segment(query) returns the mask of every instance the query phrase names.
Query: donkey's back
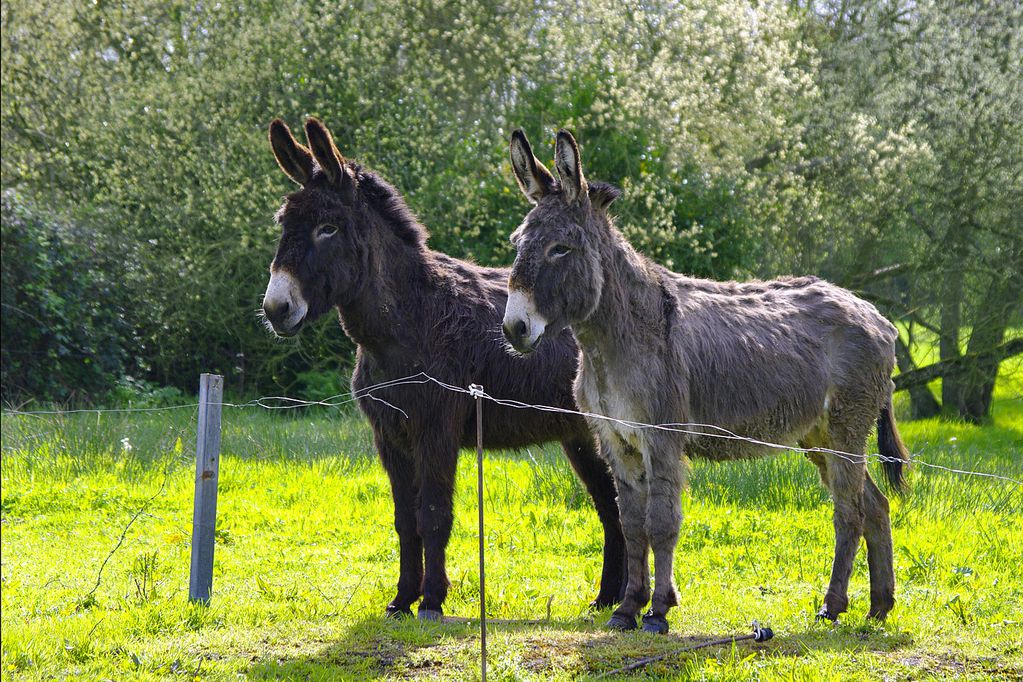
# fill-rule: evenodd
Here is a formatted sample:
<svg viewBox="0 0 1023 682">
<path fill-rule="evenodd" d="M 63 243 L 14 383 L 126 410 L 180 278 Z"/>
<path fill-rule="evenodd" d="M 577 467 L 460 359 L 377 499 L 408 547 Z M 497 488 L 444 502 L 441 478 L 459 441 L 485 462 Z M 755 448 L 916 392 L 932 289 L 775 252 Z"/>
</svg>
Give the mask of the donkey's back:
<svg viewBox="0 0 1023 682">
<path fill-rule="evenodd" d="M 718 282 L 684 277 L 664 271 L 663 276 L 672 280 L 678 297 L 674 302 L 681 319 L 674 332 L 689 375 L 691 416 L 695 422 L 714 424 L 752 438 L 794 444 L 827 418 L 837 400 L 847 409 L 865 409 L 871 422 L 890 395 L 890 378 L 894 363 L 895 328 L 869 303 L 842 288 L 814 277 L 788 278 L 762 282 Z M 721 460 L 761 454 L 767 451 L 748 442 L 709 437 L 694 440 L 692 454 Z"/>
</svg>

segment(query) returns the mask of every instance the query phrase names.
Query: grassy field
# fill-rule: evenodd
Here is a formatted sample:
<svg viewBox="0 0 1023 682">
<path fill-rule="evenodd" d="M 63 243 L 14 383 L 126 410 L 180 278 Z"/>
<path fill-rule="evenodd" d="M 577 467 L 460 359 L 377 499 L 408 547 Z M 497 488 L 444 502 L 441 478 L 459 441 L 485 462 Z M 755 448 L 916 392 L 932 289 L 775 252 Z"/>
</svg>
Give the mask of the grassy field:
<svg viewBox="0 0 1023 682">
<path fill-rule="evenodd" d="M 2 418 L 2 679 L 257 679 L 478 678 L 478 631 L 471 625 L 394 622 L 381 617 L 398 573 L 388 482 L 374 455 L 366 424 L 353 412 L 281 416 L 254 408 L 225 410 L 213 605 L 190 606 L 186 599 L 192 502 L 195 413 L 192 408 L 173 412 Z M 488 615 L 510 619 L 545 619 L 541 625 L 494 625 L 488 638 L 492 679 L 571 679 L 596 675 L 647 655 L 746 631 L 754 618 L 773 627 L 777 637 L 768 643 L 709 648 L 654 664 L 637 674 L 666 679 L 1023 679 L 1023 490 L 1013 483 L 913 467 L 911 495 L 892 502 L 899 604 L 883 627 L 864 620 L 869 600 L 865 558 L 859 554 L 851 590 L 851 610 L 836 627 L 813 622 L 829 573 L 833 539 L 830 505 L 810 464 L 794 453 L 759 462 L 696 464 L 676 564 L 682 604 L 671 612 L 669 636 L 607 634 L 600 628 L 608 613 L 589 613 L 585 605 L 596 592 L 600 557 L 599 525 L 586 497 L 556 450 L 547 448 L 487 457 Z M 999 381 L 993 425 L 980 427 L 935 420 L 900 424 L 910 448 L 927 462 L 1023 478 L 1023 378 Z M 472 616 L 478 608 L 473 457 L 461 461 L 449 565 L 453 586 L 445 608 L 451 615 Z"/>
</svg>

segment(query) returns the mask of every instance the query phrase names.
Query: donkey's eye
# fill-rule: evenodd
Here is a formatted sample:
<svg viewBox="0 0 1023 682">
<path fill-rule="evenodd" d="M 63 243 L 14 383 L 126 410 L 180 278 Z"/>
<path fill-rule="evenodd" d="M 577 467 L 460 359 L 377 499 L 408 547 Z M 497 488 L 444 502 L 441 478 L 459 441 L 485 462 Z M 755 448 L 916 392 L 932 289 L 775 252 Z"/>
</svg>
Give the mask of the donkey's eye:
<svg viewBox="0 0 1023 682">
<path fill-rule="evenodd" d="M 320 224 L 316 230 L 316 238 L 327 238 L 332 236 L 337 233 L 339 228 L 333 224 Z"/>
<path fill-rule="evenodd" d="M 563 244 L 554 244 L 548 249 L 547 254 L 548 258 L 554 259 L 562 257 L 570 253 L 573 249 L 570 247 Z"/>
</svg>

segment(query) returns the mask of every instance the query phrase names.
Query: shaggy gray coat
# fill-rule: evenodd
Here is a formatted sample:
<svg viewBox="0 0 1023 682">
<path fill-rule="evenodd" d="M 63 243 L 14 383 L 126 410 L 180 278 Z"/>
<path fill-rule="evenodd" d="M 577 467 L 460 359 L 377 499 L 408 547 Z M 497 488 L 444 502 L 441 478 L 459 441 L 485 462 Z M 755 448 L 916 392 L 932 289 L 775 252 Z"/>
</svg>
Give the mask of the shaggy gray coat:
<svg viewBox="0 0 1023 682">
<path fill-rule="evenodd" d="M 637 428 L 601 418 L 589 420 L 615 473 L 629 561 L 627 593 L 609 626 L 626 629 L 635 627 L 635 616 L 651 597 L 648 555 L 652 549 L 657 579 L 644 629 L 666 631 L 665 613 L 678 602 L 673 562 L 682 517 L 680 496 L 692 456 L 721 460 L 759 456 L 771 450 L 729 434 L 776 443 L 833 449 L 849 454 L 808 453 L 834 500 L 836 543 L 832 576 L 820 616 L 833 619 L 848 608 L 847 588 L 860 536 L 866 537 L 871 587 L 871 615 L 882 619 L 895 603 L 888 501 L 866 472 L 865 444 L 876 421 L 888 479 L 898 488 L 907 455 L 896 430 L 890 406 L 896 330 L 872 305 L 836 286 L 813 277 L 743 283 L 700 280 L 671 272 L 637 253 L 611 223 L 605 209 L 618 193 L 613 187 L 584 181 L 575 140 L 565 131 L 558 135 L 556 159 L 560 183 L 537 161 L 520 131 L 512 139 L 512 164 L 525 195 L 537 204 L 512 238 L 518 250 L 510 281 L 511 296 L 504 322 L 506 337 L 521 352 L 530 352 L 548 336 L 570 324 L 580 346 L 580 367 L 575 384 L 576 399 L 584 410 L 624 421 L 651 424 L 691 424 L 676 431 Z"/>
</svg>

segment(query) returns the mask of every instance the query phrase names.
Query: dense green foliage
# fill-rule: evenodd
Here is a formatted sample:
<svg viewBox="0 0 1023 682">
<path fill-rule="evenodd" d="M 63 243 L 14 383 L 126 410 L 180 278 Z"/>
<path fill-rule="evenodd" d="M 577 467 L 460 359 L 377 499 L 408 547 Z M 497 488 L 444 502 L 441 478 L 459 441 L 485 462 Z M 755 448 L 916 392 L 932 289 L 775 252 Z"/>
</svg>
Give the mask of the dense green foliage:
<svg viewBox="0 0 1023 682">
<path fill-rule="evenodd" d="M 21 204 L 15 192 L 5 192 L 2 197 L 3 222 L 2 241 L 2 286 L 3 330 L 2 359 L 4 391 L 29 396 L 43 396 L 105 393 L 125 374 L 129 349 L 133 347 L 132 331 L 120 311 L 131 290 L 124 284 L 122 262 L 115 251 L 94 249 L 93 243 L 102 237 L 97 230 L 61 222 L 31 205 Z"/>
<path fill-rule="evenodd" d="M 980 324 L 987 319 L 1012 320 L 1019 315 L 1021 152 L 1019 62 L 1021 24 L 1018 3 L 892 2 L 759 3 L 746 0 L 632 3 L 456 2 L 254 0 L 232 3 L 154 2 L 41 3 L 5 0 L 2 9 L 2 169 L 4 233 L 24 224 L 90 231 L 88 238 L 4 239 L 4 302 L 9 282 L 32 276 L 6 264 L 33 260 L 32 244 L 49 239 L 52 263 L 77 263 L 82 271 L 112 265 L 92 278 L 116 284 L 102 298 L 89 286 L 51 291 L 62 317 L 36 316 L 41 326 L 4 308 L 3 398 L 102 398 L 105 380 L 87 381 L 76 367 L 14 363 L 23 341 L 55 334 L 45 327 L 82 309 L 102 308 L 71 345 L 86 348 L 120 342 L 98 366 L 191 391 L 201 370 L 226 373 L 234 391 L 312 392 L 351 361 L 351 345 L 331 320 L 305 330 L 296 343 L 271 340 L 256 319 L 277 231 L 270 219 L 290 185 L 276 167 L 264 135 L 274 115 L 296 124 L 313 114 L 329 123 L 343 153 L 376 169 L 397 186 L 432 233 L 432 247 L 487 264 L 509 264 L 513 253 L 507 238 L 527 209 L 512 180 L 505 147 L 511 129 L 523 126 L 546 161 L 555 129 L 570 127 L 581 140 L 587 174 L 622 186 L 618 223 L 640 249 L 677 270 L 712 277 L 816 273 L 863 291 L 891 315 L 945 330 L 948 358 L 974 342 L 959 331 L 979 327 L 978 349 L 999 344 L 1005 329 Z M 948 296 L 934 290 L 948 271 L 965 271 Z"/>
<path fill-rule="evenodd" d="M 397 577 L 397 549 L 387 477 L 375 459 L 369 427 L 353 412 L 292 414 L 225 408 L 213 601 L 209 610 L 186 603 L 195 437 L 195 409 L 159 413 L 65 415 L 47 418 L 4 415 L 2 422 L 2 679 L 157 679 L 187 675 L 188 679 L 478 679 L 478 634 L 473 626 L 389 622 L 382 616 Z M 914 466 L 909 470 L 910 494 L 892 502 L 898 604 L 883 627 L 865 620 L 870 589 L 864 553 L 858 555 L 850 591 L 851 610 L 835 628 L 814 622 L 833 556 L 831 505 L 806 459 L 789 453 L 768 460 L 695 464 L 675 566 L 683 602 L 670 614 L 671 635 L 607 634 L 599 627 L 609 613 L 587 614 L 599 577 L 601 528 L 584 492 L 556 447 L 489 456 L 486 460 L 487 608 L 492 618 L 547 618 L 546 624 L 493 625 L 488 640 L 492 680 L 578 679 L 687 644 L 745 632 L 754 618 L 774 627 L 776 638 L 767 644 L 715 647 L 665 661 L 648 669 L 655 679 L 749 680 L 1014 679 L 1023 674 L 1018 624 L 1023 596 L 1021 528 L 1023 488 L 1011 483 Z M 1009 398 L 1023 391 L 1018 379 L 999 385 L 992 425 L 977 426 L 934 419 L 902 424 L 903 437 L 926 462 L 1022 479 L 1023 404 Z M 479 608 L 474 457 L 460 462 L 448 566 L 453 585 L 446 607 L 451 616 L 474 616 Z"/>
</svg>

